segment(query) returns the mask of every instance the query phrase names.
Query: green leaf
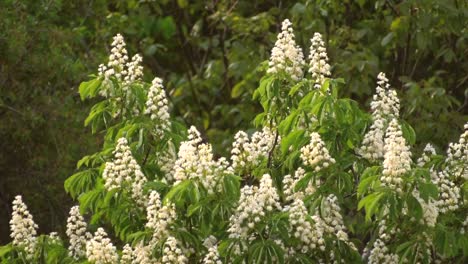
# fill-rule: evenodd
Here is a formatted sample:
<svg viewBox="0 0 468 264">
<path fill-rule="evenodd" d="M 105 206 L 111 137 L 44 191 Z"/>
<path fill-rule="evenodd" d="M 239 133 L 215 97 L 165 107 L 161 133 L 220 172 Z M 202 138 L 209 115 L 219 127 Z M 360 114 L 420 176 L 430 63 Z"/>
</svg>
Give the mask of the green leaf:
<svg viewBox="0 0 468 264">
<path fill-rule="evenodd" d="M 96 96 L 98 89 L 100 86 L 102 82 L 102 80 L 101 78 L 97 78 L 86 82 L 82 82 L 79 87 L 79 89 L 80 97 L 82 101 L 86 99 L 87 97 L 90 98 Z"/>
<path fill-rule="evenodd" d="M 360 200 L 358 206 L 358 210 L 362 209 L 364 206 L 366 213 L 366 221 L 370 221 L 372 216 L 376 213 L 376 207 L 380 199 L 384 196 L 384 192 L 376 192 L 367 196 Z"/>
<path fill-rule="evenodd" d="M 381 44 L 383 46 L 385 46 L 391 42 L 394 36 L 394 34 L 395 33 L 391 32 L 389 33 L 382 39 Z"/>
</svg>

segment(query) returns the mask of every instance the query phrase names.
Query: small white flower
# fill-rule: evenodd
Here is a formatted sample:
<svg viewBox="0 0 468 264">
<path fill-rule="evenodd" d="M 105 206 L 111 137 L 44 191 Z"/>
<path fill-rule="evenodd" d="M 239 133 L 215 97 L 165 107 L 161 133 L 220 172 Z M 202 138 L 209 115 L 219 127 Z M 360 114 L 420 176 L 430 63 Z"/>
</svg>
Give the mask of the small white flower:
<svg viewBox="0 0 468 264">
<path fill-rule="evenodd" d="M 291 77 L 295 81 L 301 80 L 303 76 L 303 72 L 302 68 L 305 63 L 303 53 L 300 47 L 296 44 L 291 22 L 287 19 L 282 22 L 282 32 L 278 34 L 277 40 L 273 49 L 272 50 L 270 59 L 268 73 L 277 73 L 282 72 Z"/>
<path fill-rule="evenodd" d="M 69 239 L 70 244 L 68 248 L 69 252 L 69 255 L 76 259 L 83 258 L 86 254 L 86 244 L 87 240 L 91 238 L 91 234 L 87 232 L 87 225 L 79 211 L 79 206 L 73 206 L 70 210 L 69 216 L 67 220 L 67 228 L 66 233 Z"/>
<path fill-rule="evenodd" d="M 403 182 L 402 176 L 408 172 L 411 168 L 411 153 L 408 146 L 407 146 L 400 127 L 397 120 L 393 119 L 390 123 L 386 133 L 385 144 L 384 148 L 385 152 L 384 156 L 383 169 L 381 180 L 383 184 L 392 188 L 393 188 L 399 192 L 402 192 Z"/>
<path fill-rule="evenodd" d="M 111 242 L 103 228 L 98 228 L 93 237 L 87 242 L 86 247 L 86 254 L 88 261 L 97 264 L 118 264 L 118 256 L 116 248 Z"/>
<path fill-rule="evenodd" d="M 162 261 L 163 264 L 175 264 L 188 263 L 188 259 L 187 258 L 183 253 L 183 251 L 179 247 L 178 242 L 174 237 L 170 236 L 167 240 L 164 245 Z"/>
<path fill-rule="evenodd" d="M 310 62 L 309 63 L 309 71 L 312 75 L 312 79 L 314 82 L 314 88 L 320 89 L 324 82 L 326 78 L 331 75 L 330 69 L 330 65 L 328 63 L 328 57 L 325 46 L 324 42 L 320 33 L 315 33 L 311 41 L 310 53 L 309 58 Z"/>
<path fill-rule="evenodd" d="M 36 223 L 34 222 L 33 217 L 28 210 L 26 204 L 22 201 L 22 197 L 19 195 L 14 198 L 13 204 L 13 208 L 12 217 L 10 221 L 10 229 L 11 231 L 10 236 L 12 239 L 12 245 L 22 247 L 26 250 L 26 258 L 31 259 L 33 255 L 36 248 L 37 240 L 37 231 L 38 227 Z"/>
<path fill-rule="evenodd" d="M 300 156 L 304 164 L 312 169 L 317 172 L 335 163 L 335 160 L 330 156 L 327 148 L 326 147 L 319 134 L 315 132 L 313 132 L 310 137 L 310 144 L 306 145 L 301 148 L 301 154 Z"/>
<path fill-rule="evenodd" d="M 155 129 L 158 136 L 163 136 L 164 132 L 170 129 L 170 119 L 168 103 L 162 82 L 162 79 L 156 77 L 152 82 L 152 84 L 149 89 L 146 103 L 146 107 L 145 114 L 150 115 L 151 119 L 155 122 Z"/>
</svg>

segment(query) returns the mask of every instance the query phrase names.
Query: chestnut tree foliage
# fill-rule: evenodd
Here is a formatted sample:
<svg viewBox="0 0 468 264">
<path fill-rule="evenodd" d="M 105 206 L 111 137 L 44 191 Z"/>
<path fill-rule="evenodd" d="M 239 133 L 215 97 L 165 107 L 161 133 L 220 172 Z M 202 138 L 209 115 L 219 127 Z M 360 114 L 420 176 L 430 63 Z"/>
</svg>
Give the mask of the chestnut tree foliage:
<svg viewBox="0 0 468 264">
<path fill-rule="evenodd" d="M 468 123 L 458 141 L 449 144 L 445 155 L 437 152 L 429 143 L 421 154 L 411 151 L 417 137 L 413 128 L 400 117 L 400 99 L 384 73 L 377 75 L 375 93 L 370 107 L 360 106 L 353 99 L 339 97 L 339 90 L 345 87 L 343 79 L 333 73 L 321 33 L 313 34 L 307 56 L 296 42 L 292 22 L 284 20 L 269 60 L 260 65 L 263 76 L 252 96 L 264 109 L 252 121 L 252 129 L 236 132 L 229 157 L 220 157 L 195 126 L 187 127 L 169 113 L 170 103 L 166 97 L 163 80 L 156 76 L 151 83 L 143 82 L 142 56 L 128 53 L 123 36 L 119 34 L 114 37 L 107 62 L 99 66 L 98 73 L 79 86 L 81 99 L 94 98 L 95 103 L 84 123 L 104 139 L 101 151 L 84 157 L 77 164 L 77 172 L 65 181 L 64 188 L 78 204 L 70 209 L 66 236 L 36 234 L 37 226 L 20 195 L 15 198 L 10 226 L 12 242 L 0 248 L 0 259 L 4 263 L 313 263 L 465 263 L 468 257 L 467 214 L 466 195 L 468 188 Z"/>
</svg>

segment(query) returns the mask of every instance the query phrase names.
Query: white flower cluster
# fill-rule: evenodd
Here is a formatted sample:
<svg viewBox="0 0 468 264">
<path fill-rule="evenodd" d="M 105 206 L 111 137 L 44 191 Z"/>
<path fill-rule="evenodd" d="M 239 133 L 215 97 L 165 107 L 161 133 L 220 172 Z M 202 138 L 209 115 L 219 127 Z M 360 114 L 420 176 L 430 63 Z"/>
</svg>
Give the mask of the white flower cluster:
<svg viewBox="0 0 468 264">
<path fill-rule="evenodd" d="M 295 199 L 293 203 L 289 209 L 289 223 L 292 233 L 294 237 L 301 241 L 298 249 L 303 253 L 313 252 L 314 250 L 319 249 L 322 251 L 325 251 L 325 241 L 323 237 L 324 233 L 324 224 L 322 220 L 319 216 L 315 215 L 312 217 L 313 223 L 307 219 L 308 213 L 303 201 L 299 199 Z"/>
<path fill-rule="evenodd" d="M 261 159 L 267 157 L 272 148 L 275 143 L 275 135 L 273 131 L 268 127 L 264 127 L 262 131 L 258 131 L 254 133 L 250 140 L 248 135 L 243 131 L 239 131 L 235 136 L 231 152 L 232 169 L 236 170 L 248 169 L 257 166 Z M 279 137 L 277 140 L 278 145 L 281 139 Z"/>
<path fill-rule="evenodd" d="M 163 264 L 175 264 L 188 263 L 188 259 L 187 258 L 179 247 L 178 242 L 174 237 L 170 236 L 167 240 L 164 245 L 162 261 Z"/>
<path fill-rule="evenodd" d="M 459 208 L 459 203 L 461 198 L 460 193 L 460 188 L 450 179 L 449 174 L 446 170 L 438 172 L 431 170 L 431 179 L 434 184 L 438 186 L 439 192 L 439 196 L 436 202 L 440 213 L 444 213 L 448 212 L 453 211 Z"/>
<path fill-rule="evenodd" d="M 103 228 L 98 228 L 93 237 L 87 242 L 86 247 L 86 256 L 89 261 L 96 264 L 114 264 L 118 263 L 118 256 L 116 248 L 111 242 Z"/>
<path fill-rule="evenodd" d="M 127 74 L 124 78 L 124 83 L 127 85 L 123 87 L 126 87 L 132 83 L 141 79 L 143 75 L 143 66 L 141 66 L 143 59 L 140 54 L 135 54 L 132 58 L 132 60 L 126 64 L 127 68 Z"/>
<path fill-rule="evenodd" d="M 218 250 L 216 245 L 214 245 L 208 248 L 208 252 L 205 256 L 202 263 L 205 264 L 222 264 L 222 262 L 219 255 Z"/>
<path fill-rule="evenodd" d="M 431 157 L 437 154 L 435 148 L 431 145 L 433 144 L 427 143 L 420 158 L 418 158 L 417 163 L 418 166 L 421 167 L 426 166 L 424 165 L 431 161 Z"/>
<path fill-rule="evenodd" d="M 295 37 L 293 32 L 292 23 L 287 19 L 282 22 L 282 32 L 278 33 L 277 39 L 270 58 L 269 65 L 268 73 L 278 73 L 282 72 L 291 77 L 295 81 L 302 79 L 303 75 L 303 67 L 305 63 L 303 53 L 300 47 L 297 44 L 296 46 Z"/>
<path fill-rule="evenodd" d="M 175 149 L 170 147 L 158 157 L 157 163 L 160 169 L 164 174 L 164 180 L 168 183 L 172 183 L 174 180 L 174 174 L 173 170 L 177 158 L 176 157 Z"/>
<path fill-rule="evenodd" d="M 69 251 L 69 255 L 76 259 L 83 258 L 86 254 L 86 244 L 87 240 L 93 236 L 87 232 L 87 225 L 84 219 L 79 210 L 79 206 L 73 206 L 70 210 L 69 216 L 67 220 L 67 228 L 66 233 L 69 239 L 69 245 L 68 249 Z"/>
<path fill-rule="evenodd" d="M 169 234 L 169 226 L 176 220 L 176 215 L 175 206 L 170 202 L 166 205 L 162 206 L 159 194 L 155 191 L 150 192 L 149 200 L 147 210 L 147 222 L 146 227 L 152 230 L 153 232 L 152 240 L 151 244 L 155 244 L 164 238 Z"/>
<path fill-rule="evenodd" d="M 302 160 L 305 165 L 310 167 L 317 172 L 321 170 L 330 166 L 330 165 L 335 163 L 335 159 L 330 156 L 329 152 L 321 138 L 319 134 L 315 132 L 313 132 L 310 137 L 310 143 L 307 145 L 302 147 L 300 156 Z"/>
<path fill-rule="evenodd" d="M 454 175 L 455 179 L 462 178 L 460 179 L 468 180 L 468 123 L 466 123 L 464 127 L 465 132 L 461 135 L 458 143 L 450 143 L 447 152 L 447 159 L 446 161 L 450 168 L 450 172 Z"/>
<path fill-rule="evenodd" d="M 378 85 L 376 89 L 376 92 L 371 103 L 372 117 L 373 122 L 370 129 L 364 138 L 359 153 L 365 158 L 371 161 L 375 161 L 383 157 L 384 153 L 384 134 L 389 122 L 393 119 L 399 117 L 400 104 L 395 90 L 391 89 L 387 79 L 384 73 L 379 73 L 378 78 Z"/>
<path fill-rule="evenodd" d="M 26 204 L 22 201 L 22 197 L 18 194 L 13 201 L 13 208 L 12 217 L 9 223 L 11 232 L 10 236 L 12 239 L 12 245 L 22 247 L 26 250 L 26 258 L 30 259 L 34 253 L 37 242 L 37 238 L 36 236 L 38 227 L 36 223 L 34 222 L 33 217 L 28 210 Z"/>
<path fill-rule="evenodd" d="M 399 263 L 399 256 L 396 254 L 390 252 L 388 247 L 384 241 L 379 238 L 374 242 L 374 244 L 369 256 L 369 260 L 368 263 L 371 264 L 395 264 Z"/>
<path fill-rule="evenodd" d="M 61 239 L 58 234 L 58 232 L 50 232 L 48 236 L 48 238 L 51 244 L 57 244 L 61 243 Z"/>
<path fill-rule="evenodd" d="M 383 170 L 381 180 L 383 184 L 389 187 L 394 189 L 398 192 L 402 192 L 403 178 L 401 177 L 411 169 L 411 153 L 402 134 L 401 128 L 396 119 L 393 119 L 390 123 L 387 129 L 386 134 L 384 150 L 385 150 L 383 166 Z"/>
<path fill-rule="evenodd" d="M 104 186 L 109 191 L 122 188 L 126 184 L 131 186 L 131 194 L 133 199 L 140 205 L 144 206 L 146 203 L 146 198 L 143 194 L 143 185 L 147 182 L 146 178 L 142 172 L 140 167 L 132 155 L 127 139 L 123 138 L 118 139 L 116 148 L 113 152 L 114 158 L 111 162 L 106 162 L 104 170 L 102 175 L 105 182 Z"/>
<path fill-rule="evenodd" d="M 238 206 L 234 215 L 231 216 L 230 221 L 230 225 L 228 230 L 230 238 L 244 239 L 244 240 L 249 238 L 249 232 L 254 228 L 256 224 L 260 222 L 266 214 L 276 209 L 281 211 L 281 206 L 279 202 L 279 197 L 275 187 L 274 186 L 270 175 L 266 174 L 261 178 L 259 189 L 255 186 L 249 186 L 247 185 L 242 188 Z"/>
<path fill-rule="evenodd" d="M 115 77 L 119 81 L 123 81 L 124 86 L 122 88 L 124 91 L 127 90 L 129 85 L 134 82 L 140 80 L 143 75 L 143 67 L 140 65 L 142 61 L 142 57 L 137 54 L 132 57 L 131 61 L 129 61 L 128 53 L 126 49 L 126 44 L 122 35 L 118 33 L 113 39 L 111 46 L 111 53 L 109 57 L 107 65 L 101 64 L 98 69 L 98 75 L 104 77 L 105 83 L 108 83 L 110 77 Z M 99 92 L 103 97 L 113 96 L 112 92 L 107 85 L 103 85 L 105 86 Z"/>
<path fill-rule="evenodd" d="M 170 124 L 170 119 L 168 103 L 162 82 L 162 79 L 156 77 L 153 81 L 148 93 L 146 104 L 145 114 L 149 115 L 152 120 L 156 122 L 156 131 L 161 137 L 163 132 L 169 130 Z"/>
<path fill-rule="evenodd" d="M 122 254 L 120 261 L 120 264 L 156 264 L 160 262 L 155 261 L 152 256 L 152 250 L 150 246 L 145 246 L 141 243 L 140 243 L 134 249 L 129 245 L 127 244 L 123 247 Z"/>
<path fill-rule="evenodd" d="M 214 193 L 218 188 L 220 175 L 226 174 L 229 165 L 225 158 L 221 158 L 215 162 L 213 155 L 211 144 L 201 144 L 202 140 L 198 131 L 193 125 L 188 132 L 189 133 L 188 140 L 181 143 L 179 150 L 177 159 L 174 166 L 174 177 L 176 181 L 175 185 L 187 179 L 198 179 L 206 190 L 210 193 Z"/>
<path fill-rule="evenodd" d="M 341 210 L 338 204 L 338 198 L 334 194 L 330 194 L 330 195 L 326 197 L 325 201 L 324 201 L 322 210 L 323 214 L 322 217 L 325 224 L 325 231 L 330 234 L 334 234 L 338 239 L 348 244 L 352 249 L 356 250 L 354 243 L 349 242 L 348 237 L 341 213 Z"/>
<path fill-rule="evenodd" d="M 296 171 L 293 178 L 291 175 L 286 175 L 283 179 L 283 192 L 286 201 L 293 201 L 296 199 L 303 199 L 305 196 L 313 194 L 320 185 L 321 184 L 320 179 L 316 178 L 314 183 L 311 179 L 304 191 L 294 191 L 296 185 L 305 175 L 305 171 L 303 168 L 299 167 Z"/>
<path fill-rule="evenodd" d="M 386 220 L 381 220 L 379 223 L 379 228 L 378 232 L 379 236 L 374 242 L 371 250 L 369 255 L 369 259 L 368 264 L 395 264 L 399 263 L 399 256 L 396 254 L 391 252 L 387 245 L 391 238 L 391 236 L 395 234 L 397 230 L 393 228 L 389 230 L 386 225 Z"/>
<path fill-rule="evenodd" d="M 128 244 L 125 244 L 122 250 L 122 254 L 120 262 L 122 264 L 133 264 L 133 251 L 132 247 Z"/>
<path fill-rule="evenodd" d="M 423 217 L 421 220 L 422 223 L 425 224 L 430 227 L 435 227 L 439 213 L 439 208 L 438 210 L 437 202 L 433 200 L 435 199 L 430 198 L 427 202 L 423 199 L 420 196 L 419 191 L 415 190 L 414 192 L 413 190 L 413 196 L 417 199 L 420 204 L 422 208 L 423 213 Z"/>
<path fill-rule="evenodd" d="M 321 34 L 316 32 L 311 40 L 311 43 L 309 59 L 310 60 L 309 65 L 310 67 L 308 72 L 312 74 L 312 79 L 314 82 L 314 88 L 320 89 L 326 78 L 331 75 L 330 69 L 330 65 L 328 63 L 328 57 L 323 39 Z"/>
</svg>

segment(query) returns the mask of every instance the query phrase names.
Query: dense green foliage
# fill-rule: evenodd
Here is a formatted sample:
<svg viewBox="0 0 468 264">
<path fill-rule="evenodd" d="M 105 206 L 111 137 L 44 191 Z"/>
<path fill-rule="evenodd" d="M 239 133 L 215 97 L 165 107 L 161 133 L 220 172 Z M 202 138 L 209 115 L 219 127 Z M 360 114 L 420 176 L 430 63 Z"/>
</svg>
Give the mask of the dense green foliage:
<svg viewBox="0 0 468 264">
<path fill-rule="evenodd" d="M 77 85 L 103 61 L 107 53 L 104 48 L 110 37 L 119 31 L 127 37 L 129 51 L 143 54 L 147 81 L 155 73 L 166 80 L 165 86 L 173 107 L 172 112 L 182 122 L 195 125 L 213 145 L 216 155 L 226 155 L 234 133 L 239 129 L 248 129 L 260 106 L 251 97 L 260 80 L 258 65 L 269 56 L 281 21 L 287 16 L 294 22 L 297 32 L 296 41 L 304 48 L 315 31 L 322 32 L 325 38 L 334 76 L 342 77 L 346 81 L 339 90 L 340 97 L 350 97 L 364 105 L 368 102 L 375 86 L 375 77 L 379 71 L 387 72 L 402 101 L 402 116 L 416 131 L 416 149 L 430 141 L 440 150 L 457 138 L 466 119 L 468 97 L 467 25 L 468 7 L 465 1 L 412 0 L 406 1 L 344 1 L 336 0 L 302 1 L 184 1 L 21 1 L 7 0 L 0 3 L 0 112 L 1 119 L 0 188 L 0 241 L 9 242 L 7 224 L 11 210 L 9 204 L 17 193 L 23 194 L 43 232 L 62 230 L 71 200 L 64 203 L 63 180 L 75 171 L 75 161 L 85 154 L 94 152 L 102 139 L 88 137 L 82 126 L 89 104 L 82 104 L 76 92 Z"/>
</svg>

